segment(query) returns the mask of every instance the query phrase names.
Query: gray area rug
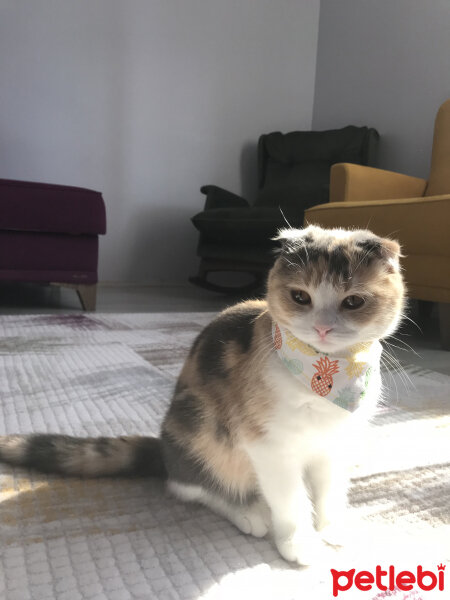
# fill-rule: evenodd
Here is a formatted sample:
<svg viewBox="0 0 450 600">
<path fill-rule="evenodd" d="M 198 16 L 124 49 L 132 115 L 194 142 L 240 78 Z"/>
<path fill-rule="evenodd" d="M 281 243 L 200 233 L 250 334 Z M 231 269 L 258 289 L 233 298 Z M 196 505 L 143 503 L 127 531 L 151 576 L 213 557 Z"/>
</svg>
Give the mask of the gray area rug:
<svg viewBox="0 0 450 600">
<path fill-rule="evenodd" d="M 326 551 L 319 564 L 307 569 L 293 567 L 280 559 L 270 540 L 246 537 L 227 522 L 199 506 L 182 504 L 169 496 L 159 481 L 131 479 L 78 480 L 39 475 L 0 466 L 0 597 L 9 600 L 83 600 L 256 598 L 260 599 L 332 598 L 330 569 L 374 569 L 376 564 L 414 570 L 418 564 L 435 571 L 437 564 L 450 561 L 450 377 L 406 366 L 406 375 L 392 371 L 384 374 L 390 406 L 380 409 L 368 433 L 361 436 L 361 454 L 354 469 L 350 500 L 355 521 L 346 549 Z M 179 370 L 195 336 L 212 317 L 210 313 L 0 317 L 0 433 L 53 432 L 81 435 L 157 434 Z M 381 598 L 377 589 L 366 593 L 349 591 L 338 597 Z M 393 591 L 397 598 L 421 598 L 420 593 Z"/>
</svg>

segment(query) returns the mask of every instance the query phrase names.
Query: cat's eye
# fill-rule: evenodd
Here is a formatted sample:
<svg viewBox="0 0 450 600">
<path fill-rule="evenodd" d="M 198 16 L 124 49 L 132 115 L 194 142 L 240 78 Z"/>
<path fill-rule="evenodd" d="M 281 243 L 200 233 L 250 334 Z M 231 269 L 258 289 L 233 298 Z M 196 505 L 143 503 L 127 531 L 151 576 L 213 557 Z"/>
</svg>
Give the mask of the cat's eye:
<svg viewBox="0 0 450 600">
<path fill-rule="evenodd" d="M 291 292 L 291 296 L 294 301 L 298 304 L 303 305 L 307 305 L 311 304 L 311 299 L 310 295 L 306 292 L 302 290 L 292 290 Z"/>
<path fill-rule="evenodd" d="M 365 302 L 364 298 L 360 296 L 354 295 L 352 295 L 345 298 L 342 303 L 342 306 L 347 309 L 356 309 L 361 307 Z"/>
</svg>

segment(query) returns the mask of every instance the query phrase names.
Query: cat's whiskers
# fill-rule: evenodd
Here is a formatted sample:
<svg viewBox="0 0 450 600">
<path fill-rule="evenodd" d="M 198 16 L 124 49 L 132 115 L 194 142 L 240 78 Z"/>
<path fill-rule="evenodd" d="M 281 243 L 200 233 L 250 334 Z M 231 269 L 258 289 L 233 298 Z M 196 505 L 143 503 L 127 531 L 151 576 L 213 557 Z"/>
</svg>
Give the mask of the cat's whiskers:
<svg viewBox="0 0 450 600">
<path fill-rule="evenodd" d="M 253 362 L 255 362 L 259 366 L 263 360 L 267 358 L 274 349 L 274 347 L 273 342 L 268 342 L 264 345 L 260 345 L 262 346 L 254 353 L 253 358 Z"/>
<path fill-rule="evenodd" d="M 403 312 L 401 315 L 401 320 L 405 319 L 406 320 L 411 322 L 419 331 L 419 332 L 423 334 L 423 332 L 419 325 L 412 319 L 405 314 Z"/>
<path fill-rule="evenodd" d="M 403 340 L 393 335 L 389 335 L 387 339 L 393 339 L 402 344 L 410 351 L 416 355 L 417 357 L 421 358 L 421 355 L 416 352 L 412 347 Z M 401 350 L 405 350 L 405 348 L 399 347 L 393 344 L 389 344 Z"/>
<path fill-rule="evenodd" d="M 384 366 L 385 372 L 390 376 L 391 380 L 394 385 L 396 394 L 396 403 L 399 404 L 399 396 L 397 384 L 395 378 L 392 373 L 391 369 L 389 364 L 383 356 L 383 354 L 380 359 L 380 363 L 383 368 Z M 385 405 L 389 405 L 389 399 L 386 394 L 386 396 L 382 398 L 383 404 Z"/>
<path fill-rule="evenodd" d="M 394 373 L 397 374 L 404 387 L 407 393 L 411 388 L 416 389 L 414 384 L 402 365 L 395 356 L 391 354 L 385 349 L 383 355 L 385 360 L 391 367 Z"/>
<path fill-rule="evenodd" d="M 253 355 L 252 363 L 254 368 L 258 368 L 269 356 L 274 349 L 274 344 L 272 335 L 268 335 L 261 338 L 263 342 Z"/>
<path fill-rule="evenodd" d="M 279 207 L 278 207 L 282 216 L 284 220 L 290 229 L 292 226 L 288 221 L 280 205 Z"/>
</svg>

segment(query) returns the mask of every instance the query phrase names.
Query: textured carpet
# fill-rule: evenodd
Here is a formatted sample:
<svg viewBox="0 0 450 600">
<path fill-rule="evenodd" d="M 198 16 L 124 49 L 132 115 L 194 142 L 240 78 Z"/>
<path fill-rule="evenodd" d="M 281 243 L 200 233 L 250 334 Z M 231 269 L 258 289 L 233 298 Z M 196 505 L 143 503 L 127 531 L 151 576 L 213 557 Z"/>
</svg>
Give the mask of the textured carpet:
<svg viewBox="0 0 450 600">
<path fill-rule="evenodd" d="M 318 565 L 308 569 L 295 568 L 280 559 L 270 540 L 246 537 L 225 520 L 196 505 L 184 505 L 167 495 L 161 483 L 153 480 L 104 479 L 87 481 L 39 475 L 0 466 L 0 598 L 7 600 L 82 600 L 256 598 L 260 599 L 332 598 L 330 569 L 374 569 L 376 564 L 413 570 L 418 564 L 435 571 L 437 563 L 450 561 L 450 377 L 406 366 L 407 379 L 399 372 L 384 373 L 390 406 L 381 409 L 361 443 L 363 450 L 354 471 L 350 499 L 353 515 L 358 519 L 345 549 L 327 551 Z M 82 435 L 156 434 L 186 353 L 197 332 L 212 318 L 210 314 L 158 314 L 0 317 L 0 433 L 53 432 Z M 377 589 L 354 596 L 351 589 L 338 595 L 343 598 L 382 598 Z M 418 592 L 393 592 L 396 598 L 422 598 Z"/>
</svg>

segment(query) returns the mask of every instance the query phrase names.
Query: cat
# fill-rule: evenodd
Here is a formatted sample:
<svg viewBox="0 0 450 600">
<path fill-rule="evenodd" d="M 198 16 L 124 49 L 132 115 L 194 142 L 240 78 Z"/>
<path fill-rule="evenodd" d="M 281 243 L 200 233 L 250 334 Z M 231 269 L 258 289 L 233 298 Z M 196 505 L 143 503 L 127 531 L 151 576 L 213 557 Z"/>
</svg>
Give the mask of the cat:
<svg viewBox="0 0 450 600">
<path fill-rule="evenodd" d="M 167 488 L 181 500 L 202 503 L 229 520 L 246 534 L 263 537 L 270 529 L 279 552 L 286 560 L 309 565 L 314 559 L 321 538 L 336 544 L 333 535 L 346 510 L 348 467 L 355 458 L 363 435 L 361 427 L 376 407 L 381 391 L 379 364 L 381 348 L 379 340 L 393 333 L 400 321 L 404 305 L 405 290 L 399 262 L 400 246 L 395 240 L 381 238 L 366 230 L 324 229 L 310 225 L 304 229 L 286 229 L 278 232 L 279 254 L 269 273 L 265 300 L 248 300 L 225 310 L 206 327 L 195 340 L 177 382 L 173 396 L 163 422 L 160 437 L 80 438 L 49 434 L 13 435 L 0 437 L 0 461 L 50 472 L 82 476 L 130 475 L 139 474 L 167 479 Z"/>
</svg>

